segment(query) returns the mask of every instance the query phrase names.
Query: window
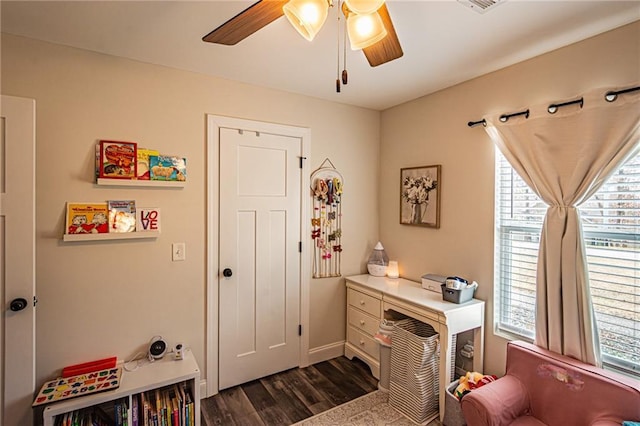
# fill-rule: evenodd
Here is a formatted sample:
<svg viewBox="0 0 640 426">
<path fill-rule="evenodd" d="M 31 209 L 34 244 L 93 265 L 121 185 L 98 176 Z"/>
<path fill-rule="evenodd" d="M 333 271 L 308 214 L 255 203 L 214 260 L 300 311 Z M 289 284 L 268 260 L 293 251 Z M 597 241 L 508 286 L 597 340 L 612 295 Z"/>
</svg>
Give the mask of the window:
<svg viewBox="0 0 640 426">
<path fill-rule="evenodd" d="M 613 175 L 594 196 L 580 207 L 584 234 L 592 297 L 598 326 L 603 362 L 610 367 L 640 375 L 640 154 L 630 160 Z M 535 308 L 536 286 L 535 282 L 540 232 L 547 207 L 528 187 L 515 172 L 500 152 L 496 150 L 496 208 L 495 268 L 496 326 L 498 331 L 532 339 L 535 335 Z"/>
</svg>

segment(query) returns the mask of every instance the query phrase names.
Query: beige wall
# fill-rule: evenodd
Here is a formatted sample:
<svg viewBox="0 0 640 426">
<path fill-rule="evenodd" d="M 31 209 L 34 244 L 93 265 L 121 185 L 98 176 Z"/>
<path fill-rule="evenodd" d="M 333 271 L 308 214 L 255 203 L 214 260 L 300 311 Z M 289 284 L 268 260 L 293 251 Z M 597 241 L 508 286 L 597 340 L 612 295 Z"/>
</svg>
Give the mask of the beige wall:
<svg viewBox="0 0 640 426">
<path fill-rule="evenodd" d="M 2 94 L 35 98 L 37 110 L 37 295 L 37 383 L 41 383 L 67 365 L 113 355 L 127 360 L 143 349 L 153 335 L 162 335 L 169 343 L 179 341 L 191 346 L 203 371 L 205 364 L 206 262 L 205 226 L 206 222 L 206 113 L 305 127 L 311 128 L 310 170 L 314 170 L 327 156 L 343 174 L 345 191 L 343 209 L 343 275 L 364 272 L 366 258 L 377 238 L 378 224 L 376 183 L 378 167 L 380 112 L 373 111 L 262 88 L 3 34 L 2 39 Z M 98 187 L 93 184 L 94 144 L 99 139 L 126 140 L 188 158 L 188 184 L 185 189 L 127 188 Z M 65 201 L 100 201 L 109 199 L 135 199 L 138 204 L 162 208 L 162 235 L 156 240 L 62 243 Z M 344 341 L 345 295 L 343 279 L 311 280 L 310 348 Z M 186 262 L 171 262 L 171 242 L 186 242 Z"/>
<path fill-rule="evenodd" d="M 480 125 L 470 129 L 466 122 L 479 120 L 490 113 L 513 112 L 532 104 L 570 99 L 592 88 L 621 86 L 640 81 L 640 21 L 632 24 L 396 107 L 382 112 L 380 189 L 379 193 L 380 237 L 390 257 L 399 260 L 402 276 L 417 280 L 426 272 L 448 275 L 455 274 L 475 280 L 480 284 L 476 297 L 487 301 L 485 344 L 485 372 L 503 373 L 506 340 L 493 334 L 493 266 L 494 146 Z M 399 225 L 399 168 L 433 164 L 442 164 L 441 209 L 441 228 L 436 229 Z"/>
</svg>

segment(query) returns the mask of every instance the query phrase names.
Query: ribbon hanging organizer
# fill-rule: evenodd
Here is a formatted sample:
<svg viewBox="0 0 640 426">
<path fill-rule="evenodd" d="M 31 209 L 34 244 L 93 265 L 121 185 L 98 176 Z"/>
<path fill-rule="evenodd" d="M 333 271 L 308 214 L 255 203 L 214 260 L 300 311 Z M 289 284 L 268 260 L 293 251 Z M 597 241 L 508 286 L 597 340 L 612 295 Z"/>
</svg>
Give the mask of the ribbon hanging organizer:
<svg viewBox="0 0 640 426">
<path fill-rule="evenodd" d="M 341 277 L 341 258 L 342 246 L 341 242 L 342 232 L 342 213 L 343 177 L 327 157 L 311 175 L 310 179 L 313 210 L 311 222 L 311 236 L 313 244 L 313 278 Z"/>
</svg>

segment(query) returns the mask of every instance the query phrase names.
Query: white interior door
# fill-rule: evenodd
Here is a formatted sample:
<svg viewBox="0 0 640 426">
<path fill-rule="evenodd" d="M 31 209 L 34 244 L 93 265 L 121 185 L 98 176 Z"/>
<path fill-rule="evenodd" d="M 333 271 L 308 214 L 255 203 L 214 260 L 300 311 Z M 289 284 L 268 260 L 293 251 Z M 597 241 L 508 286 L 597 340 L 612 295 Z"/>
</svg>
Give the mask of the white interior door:
<svg viewBox="0 0 640 426">
<path fill-rule="evenodd" d="M 3 426 L 32 425 L 32 408 L 35 384 L 35 179 L 35 100 L 2 95 L 0 106 L 0 142 L 1 146 L 0 173 L 1 194 L 0 201 L 0 259 L 3 271 L 0 275 L 3 313 L 0 330 L 3 349 L 0 361 L 3 388 L 0 421 Z"/>
<path fill-rule="evenodd" d="M 301 238 L 301 179 L 300 158 L 302 150 L 302 138 L 259 132 L 220 128 L 219 270 L 227 270 L 228 277 L 221 274 L 219 285 L 219 388 L 223 389 L 299 365 L 300 359 L 300 282 L 301 254 L 298 249 Z"/>
</svg>

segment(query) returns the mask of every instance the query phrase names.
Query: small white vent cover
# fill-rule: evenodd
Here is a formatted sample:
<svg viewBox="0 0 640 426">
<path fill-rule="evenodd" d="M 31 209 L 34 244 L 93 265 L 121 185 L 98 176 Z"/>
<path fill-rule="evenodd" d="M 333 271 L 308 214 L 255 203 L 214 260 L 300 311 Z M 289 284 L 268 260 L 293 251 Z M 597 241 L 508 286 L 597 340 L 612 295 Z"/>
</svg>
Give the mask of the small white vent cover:
<svg viewBox="0 0 640 426">
<path fill-rule="evenodd" d="M 456 0 L 460 3 L 481 14 L 486 12 L 489 10 L 493 9 L 497 6 L 507 0 Z"/>
</svg>

